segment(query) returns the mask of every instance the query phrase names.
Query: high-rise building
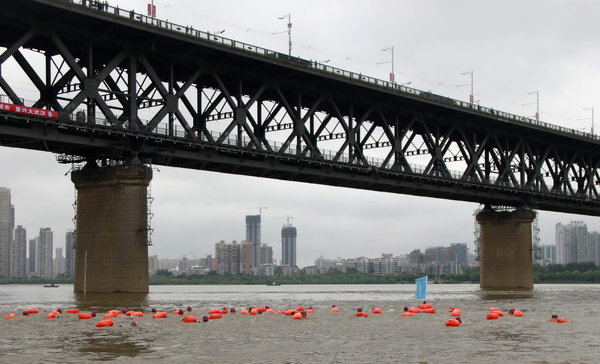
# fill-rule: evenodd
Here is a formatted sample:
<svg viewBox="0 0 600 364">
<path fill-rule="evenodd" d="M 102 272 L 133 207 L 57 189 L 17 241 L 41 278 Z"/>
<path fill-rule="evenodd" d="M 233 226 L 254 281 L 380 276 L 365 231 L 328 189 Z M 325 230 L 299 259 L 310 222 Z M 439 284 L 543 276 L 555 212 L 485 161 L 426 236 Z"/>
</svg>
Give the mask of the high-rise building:
<svg viewBox="0 0 600 364">
<path fill-rule="evenodd" d="M 237 274 L 241 273 L 241 244 L 238 244 L 235 240 L 231 243 L 226 243 L 223 241 L 219 241 L 221 242 L 215 243 L 215 256 L 217 260 L 217 274 L 223 274 L 227 273 L 232 274 Z"/>
<path fill-rule="evenodd" d="M 11 196 L 10 189 L 4 187 L 0 187 L 0 277 L 10 277 L 12 272 L 10 263 L 11 263 L 12 232 L 14 229 L 14 219 L 13 217 L 14 209 L 11 203 Z"/>
<path fill-rule="evenodd" d="M 542 264 L 552 264 L 556 263 L 556 245 L 541 245 L 539 251 L 539 257 L 538 262 Z"/>
<path fill-rule="evenodd" d="M 287 223 L 283 225 L 281 232 L 282 242 L 282 260 L 280 264 L 290 266 L 297 266 L 296 257 L 296 247 L 297 229 L 290 224 Z"/>
<path fill-rule="evenodd" d="M 253 246 L 252 242 L 248 241 L 241 241 L 241 272 L 245 274 L 252 274 L 253 270 L 252 262 L 253 250 Z"/>
<path fill-rule="evenodd" d="M 41 228 L 39 236 L 38 263 L 38 268 L 39 276 L 43 278 L 52 278 L 54 274 L 53 273 L 53 233 L 51 229 L 47 227 L 48 228 Z"/>
<path fill-rule="evenodd" d="M 260 265 L 271 264 L 273 263 L 273 251 L 272 247 L 264 243 L 259 246 L 258 250 L 259 258 Z"/>
<path fill-rule="evenodd" d="M 560 223 L 556 224 L 556 260 L 558 264 L 564 264 L 576 262 L 593 262 L 595 258 L 592 251 L 589 246 L 591 241 L 588 237 L 587 226 L 584 222 L 578 221 L 573 221 L 567 225 L 564 225 Z"/>
<path fill-rule="evenodd" d="M 260 256 L 259 249 L 261 242 L 261 215 L 246 215 L 246 241 L 250 241 L 253 245 L 251 262 L 253 267 L 262 264 L 260 260 Z"/>
<path fill-rule="evenodd" d="M 27 277 L 27 246 L 26 229 L 19 224 L 15 230 L 13 243 L 12 248 L 12 259 L 11 264 L 13 277 Z"/>
<path fill-rule="evenodd" d="M 73 231 L 67 231 L 65 237 L 65 274 L 69 276 L 74 276 L 75 252 L 75 235 Z"/>
<path fill-rule="evenodd" d="M 54 275 L 63 274 L 65 273 L 65 258 L 63 254 L 63 248 L 61 247 L 59 248 L 55 248 L 55 255 L 53 261 L 53 273 Z"/>
<path fill-rule="evenodd" d="M 453 259 L 451 260 L 457 263 L 461 263 L 465 264 L 468 263 L 468 251 L 467 244 L 465 243 L 451 243 L 450 246 L 452 250 Z"/>
<path fill-rule="evenodd" d="M 148 257 L 148 270 L 150 275 L 152 275 L 157 271 L 159 270 L 159 260 L 158 255 L 153 255 Z"/>
<path fill-rule="evenodd" d="M 39 272 L 38 270 L 39 266 L 39 252 L 38 254 L 39 248 L 39 237 L 29 240 L 29 246 L 28 269 L 28 275 L 37 276 Z"/>
</svg>

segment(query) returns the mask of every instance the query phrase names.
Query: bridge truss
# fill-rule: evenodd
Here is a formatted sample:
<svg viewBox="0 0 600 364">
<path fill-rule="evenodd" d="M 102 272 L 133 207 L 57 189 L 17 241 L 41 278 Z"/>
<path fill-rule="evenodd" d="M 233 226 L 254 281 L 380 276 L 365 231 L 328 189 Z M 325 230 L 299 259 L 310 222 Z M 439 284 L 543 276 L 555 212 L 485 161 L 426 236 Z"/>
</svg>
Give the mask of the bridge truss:
<svg viewBox="0 0 600 364">
<path fill-rule="evenodd" d="M 31 113 L 0 109 L 0 145 L 45 150 L 64 155 L 63 161 L 126 160 L 136 157 L 158 164 L 358 188 L 478 202 L 599 215 L 600 156 L 595 136 L 518 118 L 513 115 L 384 82 L 380 83 L 346 71 L 333 73 L 323 65 L 259 48 L 104 5 L 100 2 L 71 2 L 59 0 L 4 0 L 0 6 L 0 23 L 5 30 L 0 36 L 0 103 L 25 106 L 24 110 L 56 110 L 58 118 L 47 118 Z"/>
</svg>

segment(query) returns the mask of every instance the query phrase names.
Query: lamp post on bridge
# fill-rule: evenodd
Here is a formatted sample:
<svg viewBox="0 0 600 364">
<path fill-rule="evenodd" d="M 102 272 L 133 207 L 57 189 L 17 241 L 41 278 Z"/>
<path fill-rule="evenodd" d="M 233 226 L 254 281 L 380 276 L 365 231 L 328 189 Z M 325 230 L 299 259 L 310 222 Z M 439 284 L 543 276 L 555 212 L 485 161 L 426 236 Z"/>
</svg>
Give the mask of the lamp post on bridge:
<svg viewBox="0 0 600 364">
<path fill-rule="evenodd" d="M 390 51 L 391 53 L 391 61 L 381 62 L 376 63 L 377 65 L 391 63 L 391 72 L 389 78 L 391 83 L 395 83 L 394 63 L 394 46 L 389 46 L 391 47 L 387 47 L 380 50 L 385 51 Z"/>
<path fill-rule="evenodd" d="M 539 121 L 539 92 L 537 89 L 536 91 L 532 91 L 527 94 L 535 94 L 536 96 L 536 112 L 535 117 L 536 121 Z"/>
<path fill-rule="evenodd" d="M 293 55 L 292 54 L 292 41 L 291 34 L 292 26 L 291 17 L 291 13 L 287 14 L 289 15 L 284 15 L 277 18 L 280 19 L 287 19 L 288 21 L 287 25 L 288 29 L 287 31 L 286 31 L 271 33 L 273 35 L 279 34 L 288 33 L 289 45 L 289 56 Z"/>
<path fill-rule="evenodd" d="M 591 110 L 591 131 L 592 137 L 594 134 L 594 107 L 590 107 L 592 108 L 585 108 L 582 110 L 588 111 L 586 110 Z"/>
<path fill-rule="evenodd" d="M 470 84 L 460 85 L 456 85 L 459 86 L 470 86 L 469 104 L 473 105 L 475 101 L 474 96 L 474 71 L 472 70 L 470 71 L 462 72 L 461 75 L 469 75 L 470 77 Z"/>
</svg>

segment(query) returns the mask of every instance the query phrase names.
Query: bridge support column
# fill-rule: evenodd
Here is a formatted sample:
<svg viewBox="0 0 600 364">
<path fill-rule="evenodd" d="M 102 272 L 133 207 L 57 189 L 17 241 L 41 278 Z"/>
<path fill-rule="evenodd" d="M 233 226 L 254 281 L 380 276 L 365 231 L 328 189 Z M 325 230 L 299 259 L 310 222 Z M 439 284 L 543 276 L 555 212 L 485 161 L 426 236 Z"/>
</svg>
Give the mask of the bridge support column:
<svg viewBox="0 0 600 364">
<path fill-rule="evenodd" d="M 75 275 L 74 292 L 148 292 L 148 265 L 147 188 L 152 177 L 152 171 L 150 167 L 139 165 L 127 165 L 102 168 L 89 164 L 81 170 L 73 172 L 71 178 L 77 190 L 77 197 Z"/>
<path fill-rule="evenodd" d="M 480 226 L 480 288 L 485 289 L 512 290 L 533 290 L 532 243 L 532 223 L 535 217 L 535 212 L 527 209 L 518 209 L 514 211 L 494 211 L 490 209 L 485 209 L 477 214 L 476 218 Z"/>
</svg>

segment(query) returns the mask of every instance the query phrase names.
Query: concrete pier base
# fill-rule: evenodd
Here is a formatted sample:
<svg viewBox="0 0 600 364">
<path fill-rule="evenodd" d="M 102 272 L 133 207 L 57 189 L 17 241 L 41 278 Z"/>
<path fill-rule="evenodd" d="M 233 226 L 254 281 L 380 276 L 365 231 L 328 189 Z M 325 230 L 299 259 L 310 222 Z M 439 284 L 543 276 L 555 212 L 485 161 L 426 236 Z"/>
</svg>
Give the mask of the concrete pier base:
<svg viewBox="0 0 600 364">
<path fill-rule="evenodd" d="M 109 167 L 88 166 L 73 172 L 71 178 L 77 190 L 77 207 L 75 245 L 75 272 L 74 291 L 85 293 L 116 292 L 148 292 L 148 265 L 147 188 L 152 177 L 152 168 L 140 165 L 129 165 Z"/>
<path fill-rule="evenodd" d="M 480 226 L 480 288 L 494 290 L 533 290 L 532 244 L 532 223 L 535 217 L 535 212 L 527 209 L 518 209 L 514 211 L 496 211 L 485 209 L 478 213 L 476 218 Z"/>
</svg>

